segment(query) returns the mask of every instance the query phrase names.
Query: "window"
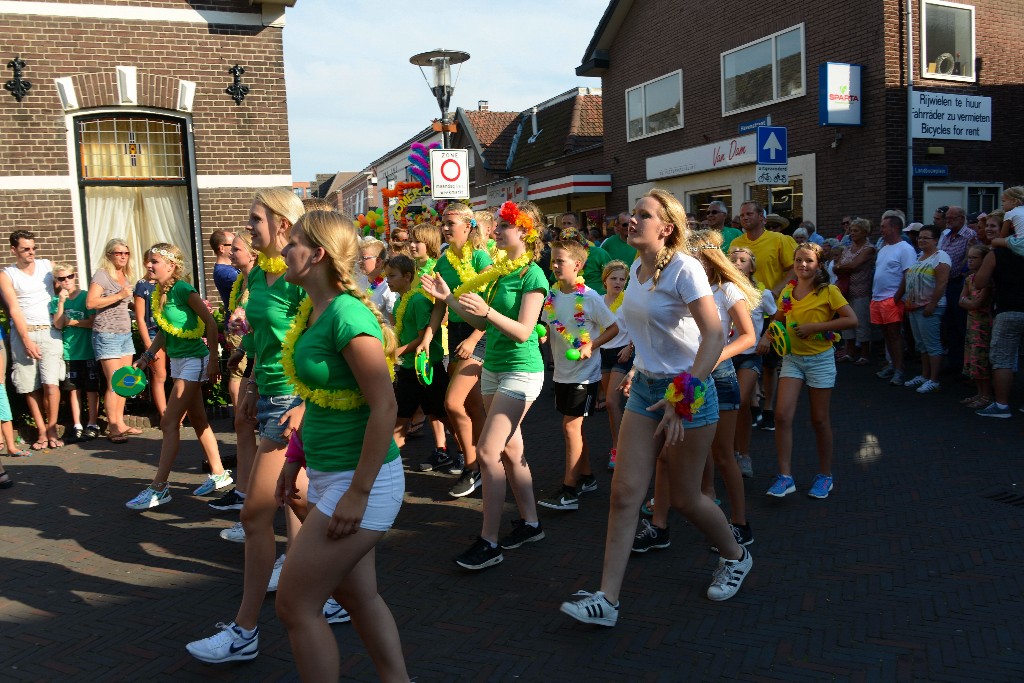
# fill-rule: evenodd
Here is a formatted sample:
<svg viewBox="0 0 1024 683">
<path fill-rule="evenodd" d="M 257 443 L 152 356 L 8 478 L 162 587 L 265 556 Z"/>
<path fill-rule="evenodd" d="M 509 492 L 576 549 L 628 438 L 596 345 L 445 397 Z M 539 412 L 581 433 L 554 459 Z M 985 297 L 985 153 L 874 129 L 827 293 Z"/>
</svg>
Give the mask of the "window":
<svg viewBox="0 0 1024 683">
<path fill-rule="evenodd" d="M 732 217 L 738 213 L 738 207 L 733 207 L 731 187 L 722 187 L 724 188 L 705 190 L 688 193 L 687 197 L 689 205 L 689 211 L 697 216 L 699 221 L 704 221 L 708 216 L 709 206 L 712 201 L 720 201 L 724 203 L 730 213 L 725 216 L 726 225 L 730 224 Z"/>
<path fill-rule="evenodd" d="M 773 213 L 779 215 L 788 220 L 790 224 L 784 232 L 790 235 L 804 218 L 803 196 L 803 178 L 790 176 L 788 186 L 747 185 L 748 199 L 759 201 L 764 206 L 767 213 Z"/>
<path fill-rule="evenodd" d="M 682 71 L 676 71 L 667 75 L 632 88 L 626 91 L 627 131 L 627 140 L 633 140 L 677 129 L 683 127 L 682 102 Z"/>
<path fill-rule="evenodd" d="M 922 77 L 972 82 L 976 79 L 974 69 L 975 55 L 975 11 L 973 6 L 957 4 L 940 0 L 922 0 L 922 34 L 921 45 Z"/>
<path fill-rule="evenodd" d="M 755 108 L 774 102 L 804 95 L 805 91 L 804 75 L 805 69 L 804 34 L 803 24 L 721 54 L 722 92 L 722 106 L 723 116 Z"/>
</svg>

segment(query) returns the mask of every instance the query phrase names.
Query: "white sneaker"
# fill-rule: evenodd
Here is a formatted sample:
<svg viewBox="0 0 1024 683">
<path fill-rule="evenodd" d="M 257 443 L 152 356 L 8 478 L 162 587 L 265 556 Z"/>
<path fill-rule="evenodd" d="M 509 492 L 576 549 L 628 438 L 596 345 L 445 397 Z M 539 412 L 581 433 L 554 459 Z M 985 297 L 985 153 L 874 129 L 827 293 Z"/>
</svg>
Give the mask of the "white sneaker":
<svg viewBox="0 0 1024 683">
<path fill-rule="evenodd" d="M 918 375 L 909 380 L 904 383 L 904 386 L 911 387 L 916 387 L 920 386 L 924 384 L 928 381 L 924 376 Z"/>
<path fill-rule="evenodd" d="M 241 522 L 236 522 L 233 526 L 222 530 L 219 535 L 224 540 L 239 543 L 245 543 L 245 532 Z"/>
<path fill-rule="evenodd" d="M 267 592 L 276 592 L 277 590 L 281 572 L 286 555 L 282 554 L 277 559 L 274 564 L 273 570 L 268 585 Z"/>
<path fill-rule="evenodd" d="M 194 495 L 199 496 L 203 496 L 215 491 L 226 487 L 230 485 L 234 482 L 230 470 L 226 470 L 225 472 L 219 475 L 210 475 L 205 482 L 194 491 Z"/>
<path fill-rule="evenodd" d="M 328 624 L 343 623 L 350 621 L 350 614 L 332 597 L 328 599 L 323 608 L 323 613 Z"/>
<path fill-rule="evenodd" d="M 128 509 L 140 511 L 150 509 L 171 502 L 172 499 L 169 485 L 165 485 L 163 489 L 158 491 L 149 486 L 132 499 L 125 504 Z"/>
<path fill-rule="evenodd" d="M 220 663 L 234 661 L 244 661 L 254 659 L 258 654 L 258 628 L 254 629 L 251 635 L 247 637 L 243 634 L 242 629 L 233 622 L 228 624 L 220 623 L 216 625 L 220 632 L 210 637 L 189 643 L 185 646 L 188 652 L 201 661 L 208 663 Z"/>
<path fill-rule="evenodd" d="M 744 546 L 744 557 L 739 560 L 729 560 L 721 558 L 713 576 L 713 581 L 707 592 L 708 598 L 714 601 L 724 601 L 734 596 L 738 591 L 741 585 L 752 566 L 752 556 Z"/>
<path fill-rule="evenodd" d="M 917 388 L 916 392 L 922 394 L 933 393 L 938 392 L 941 388 L 940 383 L 932 380 L 926 380 L 921 386 Z"/>
<path fill-rule="evenodd" d="M 593 594 L 585 591 L 578 591 L 574 596 L 577 600 L 562 603 L 560 611 L 583 623 L 605 626 L 615 626 L 617 619 L 620 605 L 609 603 L 603 592 L 599 591 Z"/>
</svg>

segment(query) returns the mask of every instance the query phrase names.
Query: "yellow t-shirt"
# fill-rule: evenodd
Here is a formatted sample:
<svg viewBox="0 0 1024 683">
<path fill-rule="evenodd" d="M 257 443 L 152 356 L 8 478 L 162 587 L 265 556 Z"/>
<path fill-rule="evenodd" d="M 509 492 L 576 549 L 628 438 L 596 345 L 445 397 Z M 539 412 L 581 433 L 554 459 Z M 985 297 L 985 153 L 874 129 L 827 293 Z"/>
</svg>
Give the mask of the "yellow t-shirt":
<svg viewBox="0 0 1024 683">
<path fill-rule="evenodd" d="M 755 240 L 750 240 L 745 232 L 731 241 L 730 248 L 745 247 L 752 251 L 756 259 L 756 269 L 755 278 L 769 289 L 774 289 L 793 266 L 795 251 L 798 245 L 792 237 L 767 230 Z"/>
<path fill-rule="evenodd" d="M 792 353 L 796 355 L 809 356 L 831 350 L 834 342 L 823 339 L 798 337 L 791 327 L 791 323 L 818 323 L 831 321 L 839 309 L 849 304 L 837 286 L 828 285 L 800 299 L 792 298 L 792 308 L 785 316 L 785 322 L 790 337 Z M 777 300 L 780 312 L 782 308 L 782 295 Z M 838 341 L 840 335 L 836 332 Z"/>
</svg>

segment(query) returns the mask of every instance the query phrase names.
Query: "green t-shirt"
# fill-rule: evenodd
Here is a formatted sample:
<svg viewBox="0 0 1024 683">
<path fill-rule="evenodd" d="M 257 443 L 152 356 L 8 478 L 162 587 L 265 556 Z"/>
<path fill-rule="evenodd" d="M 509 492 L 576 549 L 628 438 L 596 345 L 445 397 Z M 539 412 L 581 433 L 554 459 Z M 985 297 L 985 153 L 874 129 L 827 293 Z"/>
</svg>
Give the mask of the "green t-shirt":
<svg viewBox="0 0 1024 683">
<path fill-rule="evenodd" d="M 62 331 L 64 354 L 64 361 L 91 360 L 95 358 L 92 342 L 92 329 L 88 327 L 81 327 L 66 325 Z M 82 290 L 73 298 L 69 297 L 64 303 L 64 312 L 68 320 L 83 321 L 95 315 L 95 311 L 86 307 L 87 291 Z M 49 308 L 51 316 L 56 313 L 59 301 L 58 297 L 53 297 Z"/>
<path fill-rule="evenodd" d="M 620 260 L 624 262 L 629 266 L 636 259 L 636 250 L 632 247 L 616 233 L 609 237 L 601 243 L 601 248 L 609 254 L 611 260 Z"/>
<path fill-rule="evenodd" d="M 722 249 L 727 255 L 729 252 L 730 246 L 733 240 L 743 234 L 742 230 L 730 227 L 723 227 L 720 232 L 723 240 Z"/>
<path fill-rule="evenodd" d="M 484 368 L 494 372 L 541 372 L 545 369 L 535 330 L 525 342 L 519 343 L 511 339 L 489 324 L 487 328 Z M 523 293 L 535 291 L 548 292 L 548 283 L 541 268 L 535 263 L 531 263 L 521 278 L 518 270 L 494 282 L 487 290 L 485 298 L 494 310 L 512 319 L 518 319 Z"/>
<path fill-rule="evenodd" d="M 612 259 L 608 252 L 601 247 L 591 246 L 588 250 L 588 255 L 587 260 L 580 274 L 584 279 L 587 286 L 603 295 L 606 291 L 601 277 L 604 267 Z"/>
<path fill-rule="evenodd" d="M 419 336 L 419 333 L 429 325 L 433 304 L 422 292 L 413 291 L 402 295 L 396 305 L 395 312 L 402 304 L 402 300 L 406 297 L 411 297 L 403 315 L 402 327 L 398 340 L 399 345 L 407 344 Z M 443 360 L 444 353 L 441 343 L 440 335 L 431 339 L 428 356 L 431 363 Z M 414 368 L 415 354 L 412 350 L 400 357 L 402 367 Z"/>
<path fill-rule="evenodd" d="M 453 292 L 463 282 L 455 269 L 448 260 L 447 253 L 443 253 L 437 261 L 435 270 L 444 280 L 448 286 Z M 489 254 L 483 250 L 474 250 L 472 254 L 472 266 L 476 273 L 480 273 L 484 269 L 492 264 L 493 262 Z M 449 310 L 448 322 L 463 322 L 463 319 L 453 310 Z"/>
<path fill-rule="evenodd" d="M 311 389 L 340 390 L 359 390 L 358 384 L 341 351 L 358 335 L 368 335 L 378 340 L 382 340 L 382 332 L 376 317 L 360 300 L 343 292 L 335 298 L 319 318 L 300 336 L 295 349 L 295 364 L 297 377 Z M 335 410 L 307 402 L 302 425 L 303 445 L 308 467 L 325 472 L 351 471 L 357 468 L 371 408 L 365 404 L 352 410 Z M 385 461 L 390 462 L 399 456 L 399 450 L 392 439 Z"/>
<path fill-rule="evenodd" d="M 294 388 L 285 377 L 281 363 L 281 345 L 297 313 L 299 304 L 305 295 L 301 287 L 287 282 L 282 274 L 271 286 L 267 287 L 266 274 L 257 266 L 250 271 L 248 280 L 249 298 L 245 308 L 247 320 L 252 330 L 252 344 L 245 340 L 245 349 L 258 359 L 254 372 L 260 396 L 282 396 L 294 394 Z"/>
<path fill-rule="evenodd" d="M 195 329 L 200 324 L 198 316 L 188 303 L 189 296 L 196 291 L 192 286 L 181 280 L 177 280 L 167 294 L 165 303 L 162 309 L 162 314 L 168 323 L 187 332 Z M 183 339 L 170 334 L 164 331 L 165 343 L 168 358 L 201 358 L 209 355 L 209 350 L 202 338 L 192 339 Z"/>
</svg>

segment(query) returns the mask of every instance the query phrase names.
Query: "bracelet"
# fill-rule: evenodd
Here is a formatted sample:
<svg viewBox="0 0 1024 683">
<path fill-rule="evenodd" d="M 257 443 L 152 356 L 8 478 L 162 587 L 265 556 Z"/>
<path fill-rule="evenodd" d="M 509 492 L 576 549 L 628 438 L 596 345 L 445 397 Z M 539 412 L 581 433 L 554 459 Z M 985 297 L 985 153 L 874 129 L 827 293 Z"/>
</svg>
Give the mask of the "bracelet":
<svg viewBox="0 0 1024 683">
<path fill-rule="evenodd" d="M 669 404 L 673 405 L 676 414 L 686 420 L 692 422 L 693 416 L 705 403 L 706 384 L 687 372 L 683 371 L 673 379 L 671 384 L 667 387 L 664 398 Z"/>
</svg>

